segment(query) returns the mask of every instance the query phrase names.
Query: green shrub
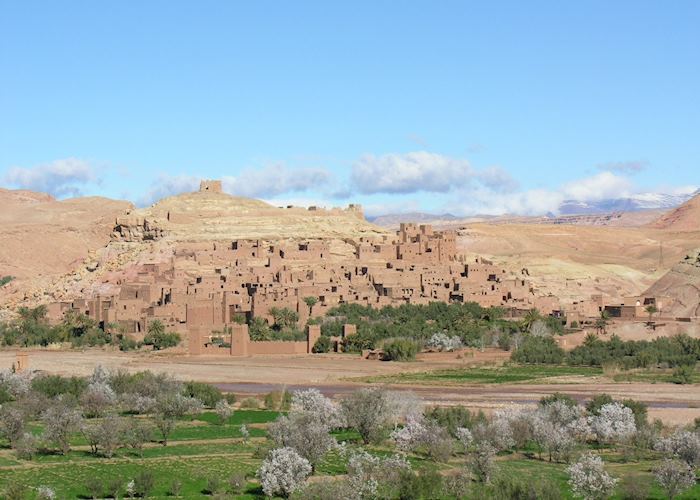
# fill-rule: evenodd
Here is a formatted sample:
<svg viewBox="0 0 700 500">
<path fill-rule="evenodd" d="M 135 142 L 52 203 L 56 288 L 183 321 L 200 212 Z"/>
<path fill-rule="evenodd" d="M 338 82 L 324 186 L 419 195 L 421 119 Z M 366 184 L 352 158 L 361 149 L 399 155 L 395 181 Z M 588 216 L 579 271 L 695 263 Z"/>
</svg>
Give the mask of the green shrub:
<svg viewBox="0 0 700 500">
<path fill-rule="evenodd" d="M 415 359 L 419 349 L 418 343 L 410 339 L 402 338 L 398 338 L 386 342 L 383 346 L 386 360 L 395 361 L 410 361 Z"/>
<path fill-rule="evenodd" d="M 31 382 L 31 388 L 35 391 L 51 398 L 61 395 L 71 395 L 78 399 L 86 389 L 88 384 L 86 379 L 73 376 L 69 377 L 65 377 L 58 375 L 51 375 L 45 374 L 34 378 Z"/>
<path fill-rule="evenodd" d="M 224 397 L 221 391 L 215 386 L 205 383 L 193 381 L 190 381 L 185 384 L 183 391 L 185 395 L 198 399 L 207 407 L 212 408 Z"/>
<path fill-rule="evenodd" d="M 291 405 L 291 398 L 292 396 L 290 392 L 284 390 L 282 391 L 273 391 L 265 395 L 264 402 L 266 409 L 280 411 L 285 411 L 289 409 Z"/>
<path fill-rule="evenodd" d="M 317 340 L 312 349 L 312 353 L 326 353 L 330 351 L 331 347 L 331 339 L 327 336 L 321 335 Z"/>
<path fill-rule="evenodd" d="M 564 361 L 565 353 L 563 349 L 557 345 L 553 338 L 549 337 L 528 336 L 519 348 L 514 351 L 511 357 L 515 362 L 530 364 L 560 364 Z"/>
<path fill-rule="evenodd" d="M 166 332 L 164 326 L 160 320 L 153 320 L 148 327 L 148 332 L 145 336 L 143 342 L 146 345 L 152 345 L 154 350 L 160 350 L 171 347 L 175 347 L 180 343 L 181 339 L 180 335 L 175 332 Z"/>
<path fill-rule="evenodd" d="M 671 381 L 676 384 L 688 384 L 692 383 L 692 378 L 694 370 L 694 366 L 686 365 L 682 365 L 675 368 L 672 375 Z"/>
<path fill-rule="evenodd" d="M 248 397 L 244 399 L 243 399 L 240 404 L 240 408 L 245 409 L 259 409 L 261 404 L 260 400 L 254 397 Z"/>
<path fill-rule="evenodd" d="M 7 276 L 0 277 L 0 287 L 2 287 L 14 280 L 15 278 L 16 277 L 12 276 L 7 275 Z"/>
<path fill-rule="evenodd" d="M 542 397 L 539 402 L 540 406 L 546 406 L 553 403 L 560 401 L 565 403 L 568 407 L 574 407 L 578 405 L 577 401 L 568 395 L 556 392 L 546 396 Z"/>
<path fill-rule="evenodd" d="M 470 429 L 478 423 L 482 423 L 486 422 L 486 417 L 483 412 L 473 413 L 468 409 L 462 406 L 451 406 L 447 407 L 434 407 L 426 412 L 426 417 L 436 422 L 442 427 L 446 428 L 451 435 L 456 437 L 456 430 L 461 427 Z"/>
</svg>

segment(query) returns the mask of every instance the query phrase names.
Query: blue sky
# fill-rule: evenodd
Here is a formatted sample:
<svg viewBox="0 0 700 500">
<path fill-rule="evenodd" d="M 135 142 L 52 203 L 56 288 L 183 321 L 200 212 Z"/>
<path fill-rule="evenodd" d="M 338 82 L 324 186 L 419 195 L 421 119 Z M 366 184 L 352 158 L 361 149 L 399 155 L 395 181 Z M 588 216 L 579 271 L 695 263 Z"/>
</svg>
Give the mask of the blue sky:
<svg viewBox="0 0 700 500">
<path fill-rule="evenodd" d="M 681 193 L 700 187 L 700 1 L 460 2 L 304 2 L 174 2 L 42 2 L 1 0 L 0 11 L 0 186 L 45 190 L 60 196 L 103 195 L 146 204 L 161 196 L 192 189 L 199 178 L 222 178 L 228 192 L 274 201 L 334 205 L 361 202 L 373 213 L 419 210 L 459 213 L 541 213 L 555 210 L 561 200 L 573 197 L 586 200 L 648 192 Z"/>
</svg>

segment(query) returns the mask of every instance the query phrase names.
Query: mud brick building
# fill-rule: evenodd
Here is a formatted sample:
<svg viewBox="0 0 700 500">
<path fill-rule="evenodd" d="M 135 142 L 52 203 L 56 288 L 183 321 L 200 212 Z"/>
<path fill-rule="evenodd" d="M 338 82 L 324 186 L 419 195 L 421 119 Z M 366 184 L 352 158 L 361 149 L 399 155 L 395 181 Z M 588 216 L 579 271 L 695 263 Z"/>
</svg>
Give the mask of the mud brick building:
<svg viewBox="0 0 700 500">
<path fill-rule="evenodd" d="M 426 304 L 432 301 L 453 302 L 476 302 L 485 307 L 500 306 L 517 310 L 525 310 L 536 307 L 545 313 L 561 309 L 555 297 L 536 297 L 526 274 L 514 275 L 484 259 L 477 258 L 468 262 L 457 252 L 455 231 L 436 231 L 429 225 L 403 224 L 394 236 L 343 242 L 354 248 L 354 254 L 341 259 L 334 258 L 330 240 L 276 241 L 249 240 L 190 242 L 178 242 L 167 262 L 141 264 L 134 277 L 116 283 L 118 292 L 51 304 L 49 310 L 50 317 L 57 321 L 70 309 L 86 314 L 103 325 L 118 325 L 121 330 L 138 338 L 147 331 L 149 322 L 160 319 L 169 330 L 181 332 L 191 354 L 226 353 L 233 355 L 264 353 L 308 353 L 318 333 L 312 326 L 307 342 L 250 342 L 244 323 L 258 317 L 272 322 L 271 309 L 287 308 L 299 314 L 299 325 L 305 325 L 309 317 L 324 316 L 329 309 L 343 303 L 353 303 L 376 307 L 410 304 Z M 203 181 L 201 189 L 217 192 L 222 187 L 214 181 Z M 313 296 L 317 301 L 310 307 L 304 300 Z"/>
</svg>

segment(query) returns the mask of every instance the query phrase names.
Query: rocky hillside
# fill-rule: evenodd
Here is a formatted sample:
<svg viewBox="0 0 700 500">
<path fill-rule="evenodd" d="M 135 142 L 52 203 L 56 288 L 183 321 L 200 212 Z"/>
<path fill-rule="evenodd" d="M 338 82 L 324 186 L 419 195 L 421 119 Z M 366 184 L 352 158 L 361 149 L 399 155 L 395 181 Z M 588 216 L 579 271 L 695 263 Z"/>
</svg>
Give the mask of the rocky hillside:
<svg viewBox="0 0 700 500">
<path fill-rule="evenodd" d="M 170 241 L 196 241 L 242 239 L 332 238 L 349 238 L 354 239 L 364 236 L 378 236 L 386 234 L 385 230 L 366 221 L 359 207 L 354 206 L 344 209 L 325 210 L 320 208 L 276 207 L 259 200 L 237 197 L 218 192 L 194 192 L 166 198 L 150 207 L 132 211 L 118 218 L 113 236 L 116 241 L 136 241 L 164 239 Z"/>
<path fill-rule="evenodd" d="M 671 314 L 678 317 L 700 316 L 700 249 L 691 252 L 647 290 L 647 294 L 671 297 L 675 303 L 669 308 L 663 308 L 664 314 Z"/>
<path fill-rule="evenodd" d="M 700 231 L 700 193 L 677 208 L 665 214 L 651 224 L 651 227 L 672 231 Z"/>
<path fill-rule="evenodd" d="M 89 261 L 93 253 L 109 243 L 116 218 L 133 207 L 131 203 L 95 197 L 80 198 L 58 201 L 46 194 L 2 189 L 0 194 L 0 277 L 13 275 L 14 279 L 0 289 L 0 307 L 10 302 L 14 303 L 51 282 L 57 277 L 67 274 Z"/>
</svg>

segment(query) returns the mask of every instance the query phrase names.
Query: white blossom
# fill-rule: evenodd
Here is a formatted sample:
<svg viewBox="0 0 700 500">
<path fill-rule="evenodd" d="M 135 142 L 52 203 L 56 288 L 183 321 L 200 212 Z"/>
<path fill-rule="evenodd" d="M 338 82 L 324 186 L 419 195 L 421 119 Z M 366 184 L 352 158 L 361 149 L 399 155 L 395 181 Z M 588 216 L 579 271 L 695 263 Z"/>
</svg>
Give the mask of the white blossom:
<svg viewBox="0 0 700 500">
<path fill-rule="evenodd" d="M 347 466 L 350 489 L 354 494 L 354 498 L 360 500 L 377 498 L 380 485 L 396 485 L 401 472 L 411 470 L 411 465 L 405 458 L 399 455 L 383 458 L 372 455 L 364 451 L 360 451 L 353 454 L 350 458 Z"/>
<path fill-rule="evenodd" d="M 603 405 L 600 409 L 599 414 L 589 417 L 589 425 L 599 441 L 606 442 L 610 442 L 618 440 L 624 440 L 632 436 L 636 431 L 636 427 L 634 415 L 631 409 L 618 402 L 614 402 Z"/>
<path fill-rule="evenodd" d="M 450 352 L 461 348 L 463 344 L 459 336 L 454 336 L 451 337 L 446 334 L 441 332 L 433 334 L 426 344 L 429 348 L 437 349 L 437 350 Z"/>
<path fill-rule="evenodd" d="M 246 441 L 249 439 L 250 435 L 250 433 L 246 425 L 244 424 L 242 424 L 239 429 L 244 441 Z"/>
<path fill-rule="evenodd" d="M 696 482 L 696 476 L 692 467 L 687 463 L 682 461 L 665 459 L 659 466 L 654 469 L 654 475 L 656 480 L 665 491 L 669 498 L 673 499 L 678 495 L 694 486 Z"/>
<path fill-rule="evenodd" d="M 37 500 L 53 500 L 56 498 L 56 494 L 54 490 L 47 486 L 40 486 L 37 488 L 37 492 L 36 496 Z"/>
<path fill-rule="evenodd" d="M 618 480 L 610 476 L 604 469 L 604 465 L 602 459 L 596 455 L 589 453 L 582 456 L 578 461 L 567 468 L 569 476 L 569 483 L 575 495 L 583 498 L 587 500 L 595 500 L 607 498 L 613 490 Z"/>
<path fill-rule="evenodd" d="M 35 373 L 31 371 L 18 372 L 14 372 L 10 370 L 4 370 L 0 372 L 0 387 L 4 387 L 11 396 L 16 399 L 28 393 L 30 389 L 32 379 Z"/>
<path fill-rule="evenodd" d="M 317 389 L 313 388 L 296 391 L 292 394 L 291 411 L 299 413 L 309 413 L 321 423 L 331 429 L 339 427 L 343 425 L 340 409 L 333 401 L 326 397 Z"/>
<path fill-rule="evenodd" d="M 268 458 L 263 461 L 258 473 L 264 493 L 269 496 L 279 495 L 287 497 L 302 486 L 306 479 L 311 474 L 312 470 L 309 461 L 302 457 L 294 450 L 288 447 L 272 450 Z"/>
<path fill-rule="evenodd" d="M 214 411 L 217 415 L 221 424 L 226 423 L 233 414 L 234 412 L 233 408 L 225 399 L 221 399 L 216 403 Z"/>
<path fill-rule="evenodd" d="M 411 416 L 403 427 L 395 429 L 391 434 L 391 439 L 394 440 L 398 449 L 405 452 L 411 451 L 424 442 L 427 430 L 423 419 Z"/>
<path fill-rule="evenodd" d="M 657 442 L 655 447 L 657 450 L 665 452 L 679 458 L 692 466 L 700 465 L 700 437 L 697 433 L 691 432 L 685 430 L 679 429 L 672 435 L 666 438 L 662 438 Z"/>
<path fill-rule="evenodd" d="M 461 427 L 456 429 L 456 436 L 464 447 L 465 451 L 472 445 L 474 439 L 472 432 L 467 428 Z"/>
</svg>

